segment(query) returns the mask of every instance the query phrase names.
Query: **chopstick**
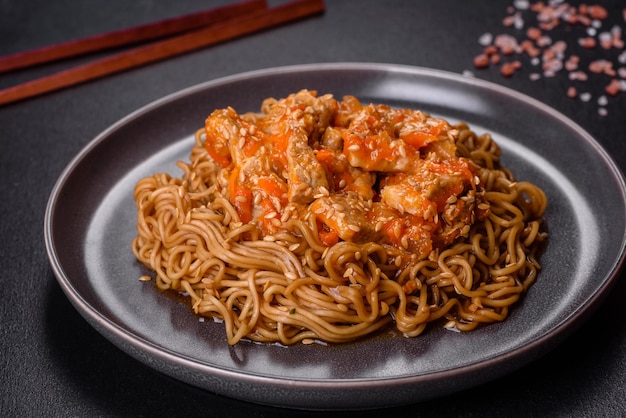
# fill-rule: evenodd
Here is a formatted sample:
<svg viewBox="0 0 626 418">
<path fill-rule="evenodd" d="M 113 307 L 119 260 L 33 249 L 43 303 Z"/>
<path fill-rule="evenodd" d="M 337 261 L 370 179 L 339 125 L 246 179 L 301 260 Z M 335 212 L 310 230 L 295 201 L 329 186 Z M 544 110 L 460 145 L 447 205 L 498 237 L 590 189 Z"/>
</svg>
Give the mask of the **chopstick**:
<svg viewBox="0 0 626 418">
<path fill-rule="evenodd" d="M 267 8 L 266 0 L 247 0 L 242 2 L 156 22 L 70 41 L 54 45 L 0 57 L 0 73 L 21 69 L 66 58 L 73 57 L 89 53 L 166 37 L 226 20 L 245 14 Z"/>
<path fill-rule="evenodd" d="M 174 37 L 136 48 L 38 79 L 15 86 L 0 90 L 0 106 L 88 81 L 150 63 L 168 58 L 266 29 L 272 27 L 325 11 L 323 0 L 295 0 L 278 6 L 255 11 Z"/>
</svg>

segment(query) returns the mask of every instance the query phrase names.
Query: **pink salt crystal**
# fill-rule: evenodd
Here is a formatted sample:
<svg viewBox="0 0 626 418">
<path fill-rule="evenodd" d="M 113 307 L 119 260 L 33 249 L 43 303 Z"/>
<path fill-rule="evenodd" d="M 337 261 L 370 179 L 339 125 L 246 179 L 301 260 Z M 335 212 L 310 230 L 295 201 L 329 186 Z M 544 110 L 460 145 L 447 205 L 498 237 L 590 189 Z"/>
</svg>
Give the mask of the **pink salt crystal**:
<svg viewBox="0 0 626 418">
<path fill-rule="evenodd" d="M 584 72 L 580 71 L 574 71 L 569 74 L 569 79 L 572 80 L 586 81 L 588 79 L 588 75 Z"/>
<path fill-rule="evenodd" d="M 478 40 L 479 45 L 484 46 L 490 45 L 493 39 L 493 35 L 492 34 L 487 32 L 480 36 Z"/>
<path fill-rule="evenodd" d="M 551 44 L 552 43 L 552 39 L 549 37 L 544 35 L 537 39 L 536 42 L 539 47 L 545 47 Z"/>
<path fill-rule="evenodd" d="M 519 10 L 525 10 L 529 8 L 529 1 L 527 0 L 515 0 L 514 3 L 514 7 L 518 9 Z"/>
<path fill-rule="evenodd" d="M 598 38 L 600 42 L 601 47 L 605 49 L 610 49 L 613 45 L 613 36 L 608 32 L 603 32 L 598 35 Z"/>
<path fill-rule="evenodd" d="M 608 11 L 603 7 L 599 5 L 590 5 L 592 6 L 588 6 L 588 12 L 591 18 L 594 19 L 602 20 L 607 18 L 608 16 Z"/>
<path fill-rule="evenodd" d="M 560 55 L 561 55 L 566 51 L 567 47 L 567 43 L 561 40 L 554 43 L 550 48 L 555 52 Z"/>
<path fill-rule="evenodd" d="M 596 47 L 596 42 L 595 38 L 591 37 L 586 37 L 584 38 L 579 38 L 578 41 L 579 45 L 583 47 L 588 49 L 592 49 Z"/>
<path fill-rule="evenodd" d="M 484 53 L 476 56 L 473 61 L 475 67 L 478 68 L 484 68 L 488 67 L 490 62 L 489 57 L 485 54 Z"/>
<path fill-rule="evenodd" d="M 582 15 L 578 15 L 577 17 L 578 22 L 585 26 L 590 26 L 591 24 L 591 19 L 590 19 L 587 17 Z"/>
<path fill-rule="evenodd" d="M 513 36 L 505 34 L 497 35 L 494 41 L 494 45 L 499 48 L 502 53 L 506 55 L 510 55 L 514 53 L 518 46 L 517 40 Z"/>
<path fill-rule="evenodd" d="M 519 61 L 514 61 L 512 62 L 507 62 L 502 64 L 500 68 L 500 71 L 503 76 L 507 77 L 511 77 L 515 72 L 515 71 L 521 67 L 521 62 Z"/>
<path fill-rule="evenodd" d="M 542 2 L 538 2 L 530 5 L 530 7 L 529 7 L 531 11 L 539 13 L 540 12 L 546 7 L 544 3 Z M 626 15 L 626 8 L 624 12 L 625 13 L 625 17 Z M 626 21 L 626 17 L 625 18 Z"/>
<path fill-rule="evenodd" d="M 577 69 L 578 67 L 579 59 L 577 56 L 573 55 L 569 57 L 565 63 L 565 69 L 569 71 L 573 71 Z"/>
<path fill-rule="evenodd" d="M 539 39 L 542 35 L 542 34 L 541 30 L 535 27 L 529 27 L 526 32 L 526 36 L 530 39 L 535 41 Z"/>
<path fill-rule="evenodd" d="M 499 53 L 498 52 L 498 50 L 496 46 L 492 45 L 485 46 L 484 53 L 488 56 Z"/>
<path fill-rule="evenodd" d="M 567 91 L 567 96 L 571 98 L 575 98 L 577 96 L 577 92 L 576 88 L 572 86 L 573 87 L 569 87 Z"/>
<path fill-rule="evenodd" d="M 514 16 L 510 15 L 505 17 L 502 22 L 503 26 L 508 27 L 513 26 L 514 22 Z"/>
<path fill-rule="evenodd" d="M 606 93 L 612 96 L 614 96 L 618 94 L 621 90 L 621 86 L 620 81 L 616 79 L 612 79 L 611 81 L 605 88 Z"/>
<path fill-rule="evenodd" d="M 563 68 L 563 63 L 561 60 L 555 59 L 551 59 L 549 60 L 545 60 L 542 67 L 544 71 L 545 72 L 549 73 L 554 74 L 559 71 Z"/>
<path fill-rule="evenodd" d="M 601 73 L 606 73 L 608 69 L 609 70 L 612 69 L 612 64 L 610 61 L 603 59 L 593 60 L 589 65 L 589 69 L 591 72 L 600 74 Z"/>
</svg>

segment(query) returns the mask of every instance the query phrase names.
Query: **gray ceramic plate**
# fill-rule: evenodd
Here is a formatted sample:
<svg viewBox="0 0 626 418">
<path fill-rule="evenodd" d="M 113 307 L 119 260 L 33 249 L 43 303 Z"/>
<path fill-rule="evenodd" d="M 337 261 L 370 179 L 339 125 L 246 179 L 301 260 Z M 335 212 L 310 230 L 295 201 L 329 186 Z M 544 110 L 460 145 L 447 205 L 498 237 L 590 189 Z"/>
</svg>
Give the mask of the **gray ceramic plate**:
<svg viewBox="0 0 626 418">
<path fill-rule="evenodd" d="M 165 374 L 216 393 L 253 402 L 297 408 L 330 409 L 372 408 L 414 402 L 455 392 L 501 376 L 539 357 L 557 344 L 595 308 L 615 280 L 624 258 L 626 208 L 624 179 L 616 165 L 596 141 L 572 121 L 535 100 L 500 86 L 452 74 L 411 67 L 369 64 L 322 64 L 269 69 L 208 82 L 156 101 L 121 120 L 89 143 L 62 173 L 51 194 L 45 217 L 45 240 L 52 267 L 67 297 L 93 327 L 130 355 Z M 546 191 L 550 203 L 546 215 L 550 238 L 538 281 L 504 323 L 492 325 L 464 335 L 433 326 L 419 338 L 409 339 L 384 334 L 345 345 L 284 347 L 246 343 L 228 347 L 221 324 L 198 321 L 183 304 L 158 293 L 151 284 L 137 281 L 145 271 L 134 259 L 129 247 L 135 233 L 134 183 L 143 176 L 165 171 L 178 175 L 175 160 L 187 159 L 194 132 L 213 109 L 230 105 L 239 111 L 257 111 L 264 97 L 283 97 L 304 87 L 340 96 L 353 94 L 363 101 L 418 108 L 451 121 L 467 121 L 478 133 L 491 132 L 504 151 L 503 160 L 520 179 L 533 181 Z"/>
</svg>

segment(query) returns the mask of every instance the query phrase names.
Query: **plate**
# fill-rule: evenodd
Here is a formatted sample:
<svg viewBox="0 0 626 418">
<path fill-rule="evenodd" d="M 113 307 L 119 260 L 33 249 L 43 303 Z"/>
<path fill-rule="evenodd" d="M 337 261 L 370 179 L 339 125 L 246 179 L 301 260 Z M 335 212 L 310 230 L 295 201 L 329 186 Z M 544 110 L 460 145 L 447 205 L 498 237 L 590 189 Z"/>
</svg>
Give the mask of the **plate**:
<svg viewBox="0 0 626 418">
<path fill-rule="evenodd" d="M 492 380 L 527 364 L 556 346 L 594 310 L 615 281 L 624 260 L 626 208 L 624 175 L 595 139 L 568 118 L 537 101 L 507 88 L 472 78 L 421 68 L 394 65 L 341 63 L 280 67 L 232 76 L 198 85 L 156 101 L 124 118 L 91 141 L 66 167 L 52 190 L 45 216 L 45 242 L 53 270 L 65 294 L 85 319 L 105 337 L 138 360 L 170 376 L 215 393 L 252 402 L 292 408 L 333 410 L 373 408 L 411 403 L 456 392 Z M 175 162 L 188 157 L 194 133 L 213 109 L 233 106 L 238 112 L 257 111 L 265 97 L 284 97 L 303 88 L 317 90 L 320 94 L 355 95 L 362 101 L 417 108 L 450 121 L 467 121 L 476 133 L 491 132 L 503 151 L 502 161 L 522 180 L 532 181 L 544 189 L 549 199 L 546 218 L 550 236 L 538 280 L 506 321 L 463 334 L 432 325 L 424 335 L 411 339 L 382 334 L 349 344 L 280 346 L 243 342 L 232 347 L 227 345 L 222 324 L 198 320 L 184 303 L 161 295 L 152 284 L 137 281 L 146 270 L 136 262 L 129 247 L 135 234 L 136 213 L 131 191 L 139 179 L 159 171 L 179 175 Z"/>
</svg>

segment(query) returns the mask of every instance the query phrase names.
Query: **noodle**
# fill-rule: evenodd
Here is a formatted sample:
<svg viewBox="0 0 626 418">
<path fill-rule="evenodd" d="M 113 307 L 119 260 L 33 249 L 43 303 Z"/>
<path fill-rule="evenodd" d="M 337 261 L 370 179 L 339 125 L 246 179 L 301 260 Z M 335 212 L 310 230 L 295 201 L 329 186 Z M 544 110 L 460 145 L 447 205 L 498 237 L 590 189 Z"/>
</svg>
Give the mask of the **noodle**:
<svg viewBox="0 0 626 418">
<path fill-rule="evenodd" d="M 235 344 L 243 339 L 269 343 L 347 342 L 371 334 L 391 324 L 409 338 L 421 334 L 431 322 L 442 320 L 445 327 L 467 332 L 483 324 L 503 321 L 537 277 L 540 266 L 536 257 L 546 238 L 542 218 L 548 201 L 542 190 L 529 182 L 519 181 L 500 163 L 500 150 L 489 134 L 477 135 L 464 123 L 451 127 L 447 122 L 410 109 L 393 109 L 384 105 L 363 105 L 351 95 L 338 102 L 330 96 L 304 90 L 279 100 L 266 99 L 260 113 L 238 114 L 231 108 L 216 110 L 207 119 L 205 127 L 197 131 L 189 162 L 179 162 L 181 178 L 162 173 L 139 180 L 133 192 L 138 211 L 137 235 L 131 246 L 137 259 L 155 273 L 158 289 L 187 293 L 194 313 L 223 321 L 228 344 Z"/>
</svg>

